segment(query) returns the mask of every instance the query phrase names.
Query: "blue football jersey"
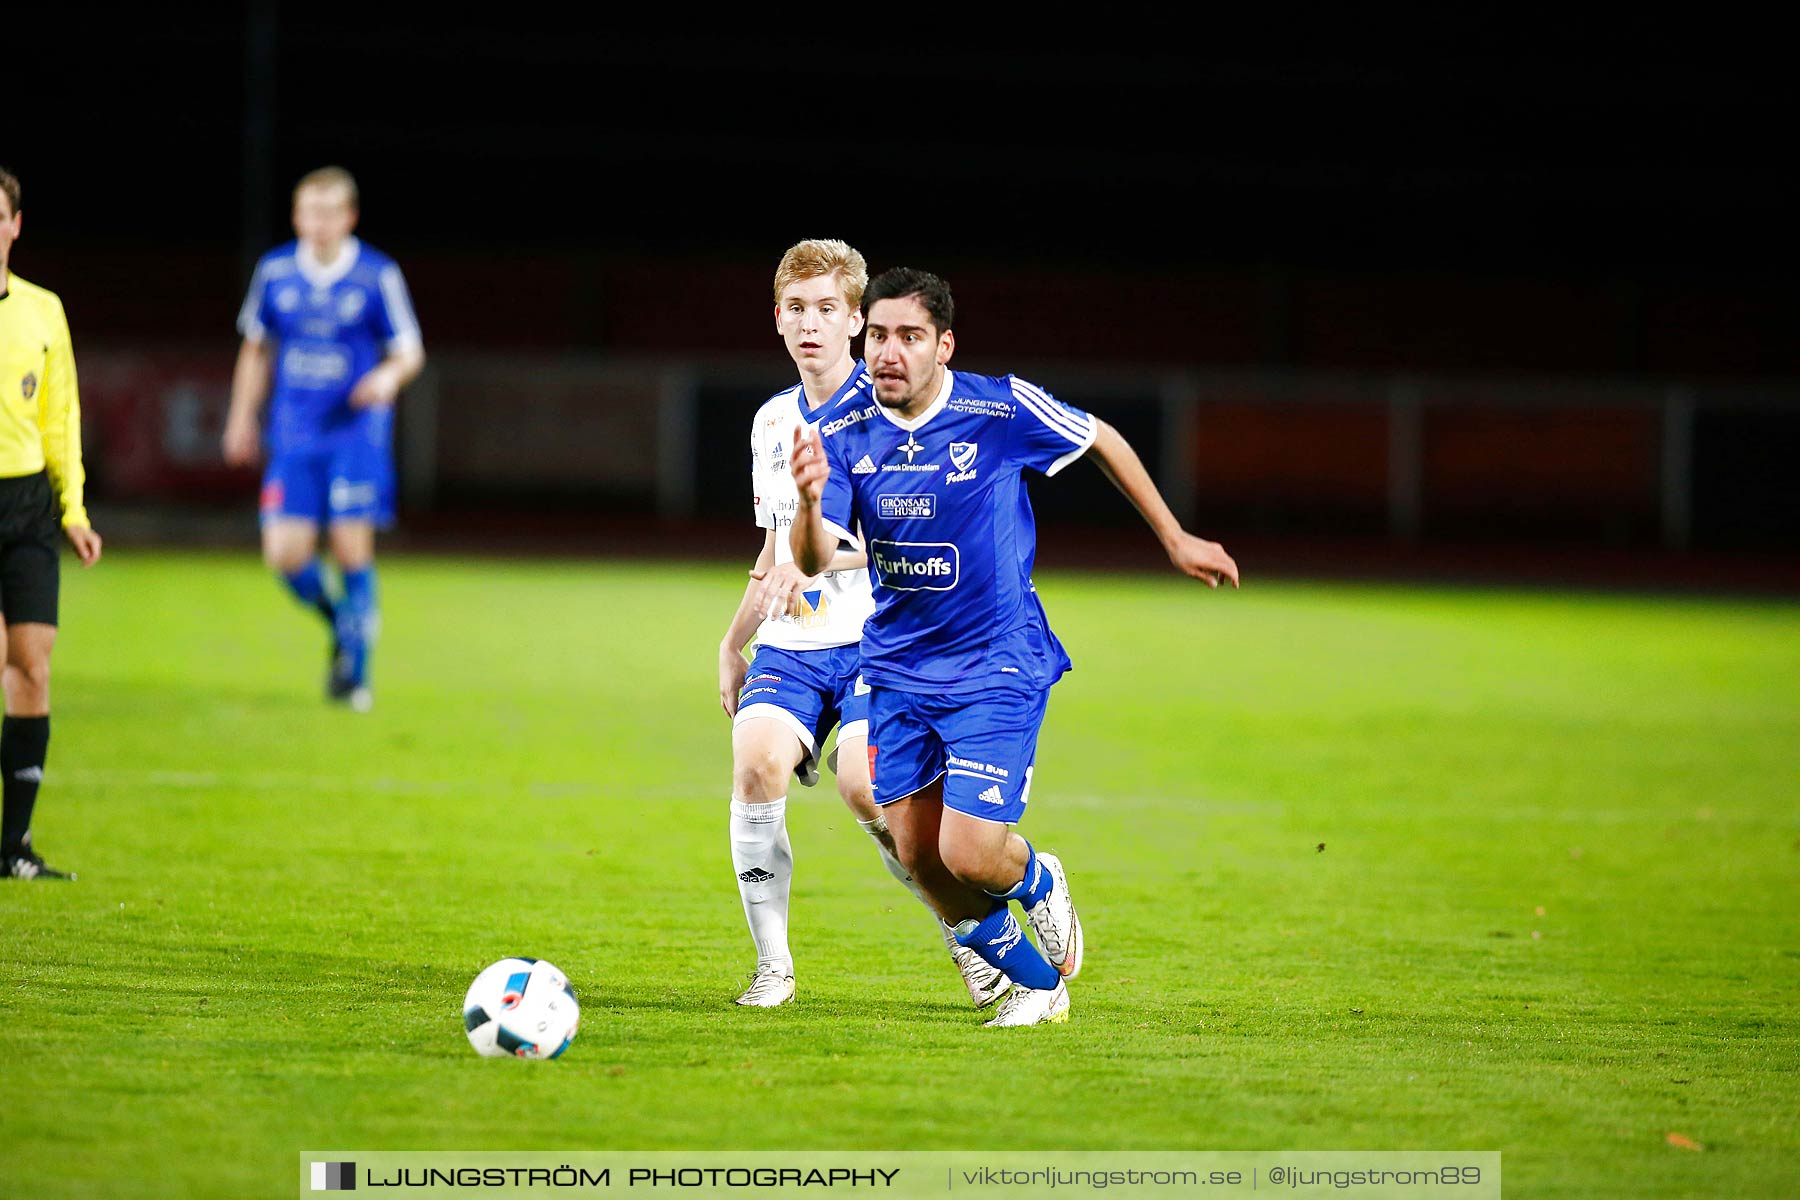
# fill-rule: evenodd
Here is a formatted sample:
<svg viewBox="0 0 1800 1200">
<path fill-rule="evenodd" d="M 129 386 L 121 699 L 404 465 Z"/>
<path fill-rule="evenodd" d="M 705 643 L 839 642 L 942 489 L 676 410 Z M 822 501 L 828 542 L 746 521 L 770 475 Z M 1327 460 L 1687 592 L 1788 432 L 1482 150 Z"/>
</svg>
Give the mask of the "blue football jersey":
<svg viewBox="0 0 1800 1200">
<path fill-rule="evenodd" d="M 419 344 L 420 331 L 400 268 L 389 257 L 351 237 L 333 264 L 321 267 L 303 244 L 293 241 L 270 252 L 259 261 L 238 319 L 238 331 L 247 338 L 275 343 L 275 371 L 266 436 L 273 454 L 326 448 L 355 437 L 386 448 L 391 434 L 392 408 L 354 409 L 347 403 L 352 386 L 392 349 Z"/>
<path fill-rule="evenodd" d="M 863 395 L 853 395 L 832 409 L 818 426 L 831 471 L 821 506 L 826 529 L 867 549 L 876 607 L 863 632 L 863 674 L 870 684 L 902 690 L 957 694 L 1004 684 L 1045 689 L 1069 669 L 1070 662 L 1049 626 L 1031 579 L 1035 550 L 1035 523 L 1022 473 L 1025 467 L 1051 476 L 1091 447 L 1097 428 L 1093 418 L 1017 377 L 996 378 L 946 370 L 941 390 L 929 407 L 913 420 L 904 420 Z"/>
</svg>

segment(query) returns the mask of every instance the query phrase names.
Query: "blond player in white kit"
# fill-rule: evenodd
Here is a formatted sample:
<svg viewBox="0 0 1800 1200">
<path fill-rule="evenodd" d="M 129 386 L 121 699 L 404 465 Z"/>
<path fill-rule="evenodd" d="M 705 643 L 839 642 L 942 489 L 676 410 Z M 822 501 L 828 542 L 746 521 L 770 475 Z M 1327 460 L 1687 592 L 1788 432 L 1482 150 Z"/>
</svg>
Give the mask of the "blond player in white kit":
<svg viewBox="0 0 1800 1200">
<path fill-rule="evenodd" d="M 750 432 L 756 521 L 766 535 L 742 601 L 720 646 L 720 700 L 733 722 L 733 786 L 730 824 L 733 865 L 757 956 L 757 967 L 738 1005 L 774 1008 L 795 996 L 794 963 L 788 940 L 788 911 L 794 860 L 784 822 L 789 776 L 814 785 L 823 744 L 833 725 L 840 725 L 835 762 L 840 796 L 873 839 L 889 872 L 930 907 L 897 858 L 885 821 L 873 804 L 866 748 L 868 691 L 857 674 L 862 625 L 874 608 L 864 552 L 844 542 L 819 576 L 807 577 L 794 565 L 787 535 L 799 502 L 788 463 L 792 431 L 837 401 L 871 388 L 869 377 L 849 349 L 861 326 L 860 301 L 869 278 L 863 256 L 840 240 L 806 240 L 787 250 L 777 269 L 774 285 L 776 327 L 800 372 L 801 382 L 769 399 L 758 411 Z M 992 1003 L 1009 987 L 1005 976 L 955 941 L 954 932 L 933 917 L 977 1008 Z M 742 651 L 754 633 L 758 643 L 753 660 L 746 664 Z"/>
</svg>

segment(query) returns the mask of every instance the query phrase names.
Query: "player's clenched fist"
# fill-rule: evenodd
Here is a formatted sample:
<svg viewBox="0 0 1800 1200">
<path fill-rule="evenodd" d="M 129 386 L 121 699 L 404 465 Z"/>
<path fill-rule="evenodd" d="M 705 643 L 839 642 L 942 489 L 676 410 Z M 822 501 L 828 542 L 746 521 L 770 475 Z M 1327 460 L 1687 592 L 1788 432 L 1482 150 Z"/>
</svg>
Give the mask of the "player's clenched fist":
<svg viewBox="0 0 1800 1200">
<path fill-rule="evenodd" d="M 818 432 L 803 424 L 795 427 L 792 440 L 793 450 L 790 469 L 799 492 L 800 504 L 814 506 L 821 502 L 825 485 L 831 472 L 822 450 L 821 440 Z"/>
</svg>

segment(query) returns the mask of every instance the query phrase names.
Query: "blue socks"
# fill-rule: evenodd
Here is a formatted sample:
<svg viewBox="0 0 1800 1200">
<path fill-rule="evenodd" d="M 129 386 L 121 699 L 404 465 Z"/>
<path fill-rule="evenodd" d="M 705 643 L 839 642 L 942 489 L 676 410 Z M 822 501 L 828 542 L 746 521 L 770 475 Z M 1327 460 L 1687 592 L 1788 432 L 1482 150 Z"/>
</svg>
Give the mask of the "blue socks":
<svg viewBox="0 0 1800 1200">
<path fill-rule="evenodd" d="M 1027 842 L 1028 860 L 1022 880 L 1004 893 L 991 893 L 996 904 L 981 921 L 965 920 L 956 926 L 955 935 L 959 944 L 973 949 L 984 961 L 1006 973 L 1017 985 L 1039 990 L 1054 989 L 1062 979 L 1055 967 L 1026 939 L 1009 905 L 1015 900 L 1028 909 L 1042 901 L 1053 887 L 1053 877 L 1039 863 L 1034 851 Z"/>
<path fill-rule="evenodd" d="M 350 658 L 349 677 L 354 685 L 360 687 L 367 684 L 369 654 L 374 639 L 377 619 L 375 569 L 371 564 L 363 569 L 343 572 L 344 595 L 337 607 L 335 629 L 340 650 Z"/>
<path fill-rule="evenodd" d="M 1015 984 L 1038 990 L 1052 990 L 1062 981 L 1059 973 L 1024 935 L 1008 904 L 1001 900 L 981 921 L 965 920 L 956 926 L 955 933 L 958 943 L 974 950 L 983 960 L 1005 973 Z"/>
<path fill-rule="evenodd" d="M 290 574 L 283 574 L 282 578 L 298 600 L 316 610 L 328 625 L 334 625 L 336 620 L 336 608 L 327 591 L 325 579 L 320 560 L 315 557 L 300 569 Z"/>
<path fill-rule="evenodd" d="M 1027 841 L 1028 858 L 1023 877 L 1019 883 L 1005 893 L 988 893 L 1003 902 L 1017 901 L 1028 910 L 1043 900 L 1053 888 L 1053 876 L 1039 864 L 1035 851 Z"/>
</svg>

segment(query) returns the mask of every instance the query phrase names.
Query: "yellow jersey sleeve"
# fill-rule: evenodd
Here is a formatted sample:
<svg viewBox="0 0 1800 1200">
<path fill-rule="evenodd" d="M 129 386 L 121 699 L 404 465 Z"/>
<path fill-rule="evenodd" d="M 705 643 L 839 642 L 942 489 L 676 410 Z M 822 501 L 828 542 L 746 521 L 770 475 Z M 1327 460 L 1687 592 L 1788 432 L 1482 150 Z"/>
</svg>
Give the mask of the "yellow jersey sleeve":
<svg viewBox="0 0 1800 1200">
<path fill-rule="evenodd" d="M 71 336 L 62 303 L 56 294 L 13 276 L 10 282 L 18 300 L 27 301 L 35 312 L 36 335 L 42 338 L 42 376 L 36 388 L 36 427 L 41 440 L 43 464 L 60 508 L 63 527 L 90 525 L 84 502 L 85 472 L 82 460 L 79 393 Z"/>
<path fill-rule="evenodd" d="M 71 336 L 61 300 L 52 293 L 46 293 L 51 339 L 47 346 L 45 387 L 39 410 L 39 423 L 44 435 L 45 456 L 52 487 L 61 504 L 63 527 L 90 525 L 84 504 L 85 473 L 82 456 L 79 393 Z"/>
</svg>

